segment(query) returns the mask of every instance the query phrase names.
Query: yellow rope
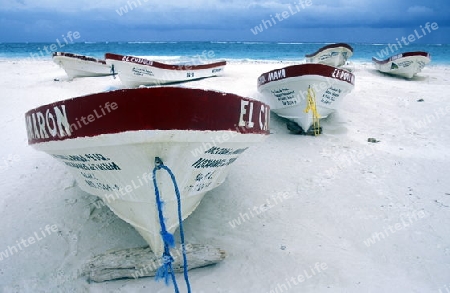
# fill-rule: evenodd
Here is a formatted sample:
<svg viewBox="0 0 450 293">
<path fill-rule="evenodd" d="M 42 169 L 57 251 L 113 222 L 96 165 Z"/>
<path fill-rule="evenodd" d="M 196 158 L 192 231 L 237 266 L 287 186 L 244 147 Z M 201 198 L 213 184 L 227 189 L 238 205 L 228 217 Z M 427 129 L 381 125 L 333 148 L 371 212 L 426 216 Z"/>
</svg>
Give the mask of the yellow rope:
<svg viewBox="0 0 450 293">
<path fill-rule="evenodd" d="M 307 113 L 311 110 L 312 111 L 313 121 L 313 127 L 315 136 L 319 135 L 320 133 L 320 129 L 319 120 L 320 116 L 317 110 L 316 105 L 315 93 L 313 89 L 309 86 L 308 88 L 307 95 L 308 100 L 307 102 L 307 106 L 304 112 Z"/>
</svg>

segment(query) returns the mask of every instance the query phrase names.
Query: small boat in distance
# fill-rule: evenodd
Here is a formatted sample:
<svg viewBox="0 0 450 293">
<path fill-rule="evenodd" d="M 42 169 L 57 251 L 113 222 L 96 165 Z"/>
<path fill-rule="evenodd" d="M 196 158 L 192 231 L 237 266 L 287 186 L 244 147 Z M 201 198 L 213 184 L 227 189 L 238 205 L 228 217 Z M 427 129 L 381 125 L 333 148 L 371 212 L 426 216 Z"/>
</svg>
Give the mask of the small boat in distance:
<svg viewBox="0 0 450 293">
<path fill-rule="evenodd" d="M 108 65 L 114 66 L 114 70 L 118 70 L 118 75 L 122 83 L 128 87 L 137 87 L 141 85 L 157 85 L 177 83 L 211 77 L 220 75 L 223 71 L 227 61 L 216 62 L 207 64 L 168 64 L 149 60 L 141 57 L 118 55 L 119 54 L 105 53 L 105 59 Z"/>
<path fill-rule="evenodd" d="M 347 61 L 353 54 L 353 48 L 349 45 L 345 43 L 336 43 L 334 44 L 330 44 L 323 47 L 319 49 L 315 52 L 311 54 L 305 54 L 307 64 L 308 63 L 316 63 L 323 64 L 331 66 L 338 67 L 345 65 Z"/>
<path fill-rule="evenodd" d="M 62 52 L 54 52 L 52 55 L 52 60 L 57 64 L 64 69 L 70 79 L 77 77 L 88 77 L 105 76 L 112 75 L 113 73 L 110 66 L 106 64 L 105 60 L 103 60 L 92 57 L 70 53 Z"/>
<path fill-rule="evenodd" d="M 372 57 L 372 61 L 376 69 L 380 72 L 407 78 L 410 79 L 418 73 L 431 61 L 431 57 L 429 53 L 420 51 L 414 52 L 407 52 L 392 56 L 384 60 L 377 59 L 376 57 Z"/>
<path fill-rule="evenodd" d="M 241 154 L 254 144 L 263 141 L 269 133 L 270 108 L 262 102 L 232 94 L 208 90 L 174 87 L 154 87 L 150 88 L 124 89 L 93 94 L 60 101 L 30 110 L 25 115 L 29 145 L 38 150 L 45 152 L 66 166 L 83 191 L 100 197 L 115 214 L 133 226 L 147 242 L 155 254 L 161 254 L 164 248 L 161 232 L 162 226 L 159 217 L 157 194 L 163 204 L 164 222 L 168 232 L 173 233 L 179 225 L 178 208 L 183 219 L 189 216 L 197 207 L 205 194 L 223 183 L 231 167 Z M 158 168 L 163 165 L 170 169 L 174 177 Z M 174 178 L 178 185 L 178 193 L 173 184 Z M 177 203 L 178 194 L 181 206 Z"/>
<path fill-rule="evenodd" d="M 336 110 L 342 101 L 343 97 L 353 90 L 355 79 L 354 75 L 350 72 L 344 69 L 321 64 L 307 64 L 294 65 L 270 71 L 262 74 L 258 79 L 257 84 L 257 89 L 270 103 L 271 110 L 281 117 L 288 119 L 288 129 L 296 133 L 318 135 L 321 131 L 319 124 L 319 119 L 325 118 Z"/>
</svg>

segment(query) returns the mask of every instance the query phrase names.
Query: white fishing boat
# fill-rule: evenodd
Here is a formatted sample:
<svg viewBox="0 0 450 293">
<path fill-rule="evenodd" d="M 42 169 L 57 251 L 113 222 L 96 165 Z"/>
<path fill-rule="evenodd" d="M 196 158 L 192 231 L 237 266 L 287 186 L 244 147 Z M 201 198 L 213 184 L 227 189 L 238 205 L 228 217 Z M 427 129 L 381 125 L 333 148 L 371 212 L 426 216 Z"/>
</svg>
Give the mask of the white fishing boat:
<svg viewBox="0 0 450 293">
<path fill-rule="evenodd" d="M 156 254 L 162 253 L 164 246 L 161 235 L 162 225 L 158 208 L 162 207 L 163 222 L 168 232 L 173 233 L 179 225 L 178 208 L 183 220 L 194 211 L 206 193 L 223 183 L 233 162 L 252 145 L 262 141 L 269 133 L 270 108 L 262 102 L 228 93 L 195 89 L 171 87 L 156 87 L 152 88 L 126 89 L 94 94 L 61 101 L 39 107 L 27 112 L 25 116 L 29 144 L 37 150 L 45 152 L 66 166 L 77 181 L 81 189 L 102 199 L 116 215 L 130 224 L 139 232 Z M 177 194 L 172 178 L 177 183 L 181 206 L 177 202 Z M 165 167 L 170 168 L 173 177 Z M 46 184 L 52 184 L 50 179 Z"/>
<path fill-rule="evenodd" d="M 305 55 L 307 63 L 316 63 L 323 64 L 331 66 L 338 67 L 345 65 L 347 61 L 353 54 L 353 48 L 349 45 L 345 43 L 334 43 L 336 44 L 331 44 L 324 46 L 313 53 Z"/>
<path fill-rule="evenodd" d="M 319 134 L 321 131 L 319 120 L 326 117 L 337 109 L 342 101 L 343 97 L 353 90 L 354 86 L 355 78 L 353 74 L 347 70 L 326 65 L 320 64 L 300 64 L 270 71 L 263 74 L 258 78 L 257 89 L 269 103 L 273 112 L 280 116 L 289 120 L 288 127 L 291 131 L 304 134 Z"/>
<path fill-rule="evenodd" d="M 383 60 L 373 57 L 372 58 L 373 63 L 376 69 L 381 72 L 402 77 L 409 78 L 409 79 L 413 77 L 418 73 L 431 61 L 431 57 L 429 53 L 425 52 L 418 51 L 416 52 L 407 52 L 396 55 Z"/>
<path fill-rule="evenodd" d="M 159 85 L 183 82 L 210 77 L 217 76 L 223 73 L 226 61 L 217 62 L 206 64 L 168 64 L 149 60 L 141 57 L 118 55 L 119 54 L 106 53 L 105 58 L 106 62 L 118 71 L 118 75 L 122 83 L 128 87 L 137 87 L 141 85 Z"/>
<path fill-rule="evenodd" d="M 112 75 L 111 66 L 106 64 L 106 61 L 92 57 L 70 53 L 60 52 L 55 52 L 51 55 L 54 62 L 64 69 L 70 79 L 77 77 L 88 77 L 105 76 Z"/>
</svg>

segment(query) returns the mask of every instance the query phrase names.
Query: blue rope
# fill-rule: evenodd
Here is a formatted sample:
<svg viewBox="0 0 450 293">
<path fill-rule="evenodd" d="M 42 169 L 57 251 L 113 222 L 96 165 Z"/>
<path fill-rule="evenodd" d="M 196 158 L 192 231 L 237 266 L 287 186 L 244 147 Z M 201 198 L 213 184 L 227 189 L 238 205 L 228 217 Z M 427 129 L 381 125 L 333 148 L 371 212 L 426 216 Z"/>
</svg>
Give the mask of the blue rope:
<svg viewBox="0 0 450 293">
<path fill-rule="evenodd" d="M 162 160 L 158 157 L 155 158 L 155 167 L 153 170 L 153 180 L 155 191 L 156 201 L 161 228 L 161 234 L 164 244 L 163 263 L 156 273 L 156 280 L 164 278 L 167 286 L 169 281 L 169 276 L 171 276 L 174 287 L 176 293 L 179 293 L 178 287 L 176 281 L 175 274 L 172 267 L 173 259 L 170 253 L 170 247 L 174 247 L 175 243 L 173 235 L 168 232 L 166 228 L 162 210 L 163 203 L 161 202 L 159 191 L 156 180 L 156 171 L 162 169 L 166 170 L 169 174 L 173 183 L 177 200 L 178 214 L 181 244 L 182 248 L 184 277 L 188 292 L 189 293 L 191 292 L 190 283 L 188 277 L 188 268 L 184 238 L 184 232 L 182 222 L 181 203 L 181 199 L 175 176 L 169 168 L 163 164 Z"/>
</svg>

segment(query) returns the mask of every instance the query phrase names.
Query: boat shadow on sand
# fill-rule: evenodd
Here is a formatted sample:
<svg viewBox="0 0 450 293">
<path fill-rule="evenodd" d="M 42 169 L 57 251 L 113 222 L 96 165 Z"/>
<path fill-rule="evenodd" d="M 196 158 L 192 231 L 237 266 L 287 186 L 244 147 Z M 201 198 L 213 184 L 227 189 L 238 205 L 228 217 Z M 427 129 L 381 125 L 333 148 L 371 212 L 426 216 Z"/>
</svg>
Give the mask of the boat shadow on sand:
<svg viewBox="0 0 450 293">
<path fill-rule="evenodd" d="M 346 122 L 341 119 L 338 111 L 333 113 L 329 114 L 329 116 L 320 120 L 321 134 L 330 135 L 347 133 L 348 129 L 346 125 Z M 291 123 L 295 123 L 286 118 L 281 117 L 277 115 L 271 115 L 271 134 L 276 133 L 284 133 L 292 135 L 310 136 L 314 136 L 314 131 L 310 131 L 306 133 L 302 130 L 303 131 L 291 131 L 289 126 Z"/>
</svg>

